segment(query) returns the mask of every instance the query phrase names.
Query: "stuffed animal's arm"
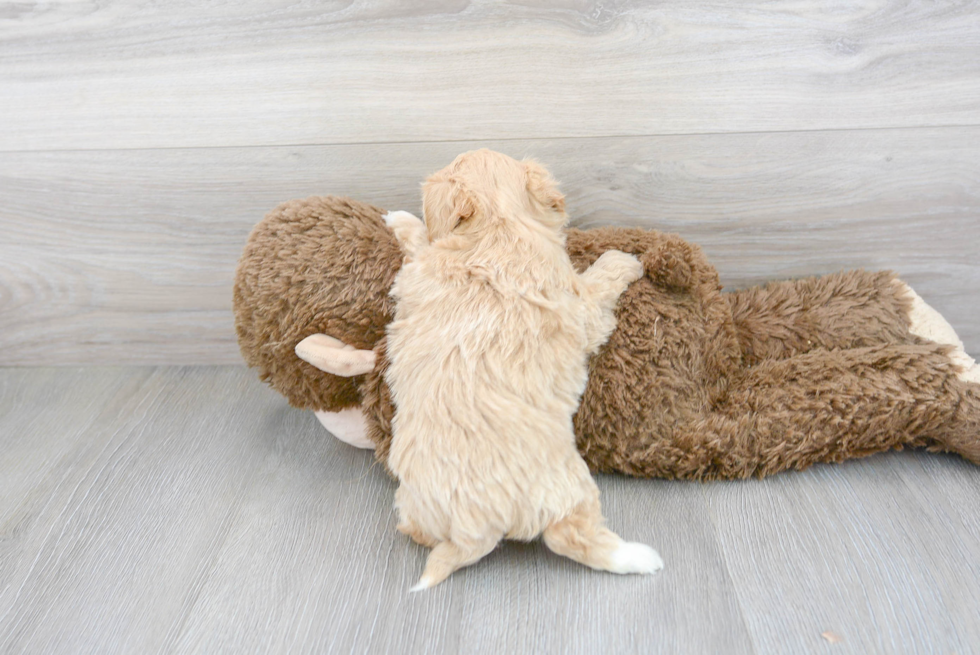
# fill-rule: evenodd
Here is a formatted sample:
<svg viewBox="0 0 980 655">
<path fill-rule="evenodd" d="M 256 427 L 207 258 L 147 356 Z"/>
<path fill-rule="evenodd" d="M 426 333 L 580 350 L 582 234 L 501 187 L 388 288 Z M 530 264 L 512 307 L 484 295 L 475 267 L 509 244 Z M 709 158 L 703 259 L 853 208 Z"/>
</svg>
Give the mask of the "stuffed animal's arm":
<svg viewBox="0 0 980 655">
<path fill-rule="evenodd" d="M 295 348 L 296 355 L 300 358 L 322 371 L 341 377 L 350 377 L 364 374 L 372 370 L 375 365 L 375 353 L 371 350 L 360 350 L 337 339 L 324 334 L 313 334 L 300 341 Z"/>
</svg>

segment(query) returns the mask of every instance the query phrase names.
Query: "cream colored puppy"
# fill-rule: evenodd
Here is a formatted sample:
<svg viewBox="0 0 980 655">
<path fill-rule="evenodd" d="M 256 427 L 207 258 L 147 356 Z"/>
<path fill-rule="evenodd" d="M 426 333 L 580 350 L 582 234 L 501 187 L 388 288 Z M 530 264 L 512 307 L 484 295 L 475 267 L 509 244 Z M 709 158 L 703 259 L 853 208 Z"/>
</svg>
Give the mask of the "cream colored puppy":
<svg viewBox="0 0 980 655">
<path fill-rule="evenodd" d="M 607 252 L 581 276 L 574 269 L 564 248 L 565 202 L 548 173 L 533 161 L 520 162 L 486 149 L 460 155 L 451 165 L 430 177 L 423 186 L 424 223 L 407 212 L 391 213 L 385 218 L 407 253 L 392 290 L 397 309 L 387 331 L 390 363 L 386 376 L 396 408 L 389 464 L 401 483 L 395 495 L 400 530 L 431 550 L 423 576 L 413 590 L 428 588 L 488 554 L 502 538 L 530 540 L 542 534 L 549 549 L 592 567 L 619 573 L 652 573 L 663 567 L 657 552 L 642 544 L 625 542 L 603 525 L 598 490 L 575 446 L 572 421 L 587 380 L 587 360 L 607 339 L 615 326 L 614 309 L 619 295 L 644 272 L 636 258 L 618 251 Z"/>
</svg>

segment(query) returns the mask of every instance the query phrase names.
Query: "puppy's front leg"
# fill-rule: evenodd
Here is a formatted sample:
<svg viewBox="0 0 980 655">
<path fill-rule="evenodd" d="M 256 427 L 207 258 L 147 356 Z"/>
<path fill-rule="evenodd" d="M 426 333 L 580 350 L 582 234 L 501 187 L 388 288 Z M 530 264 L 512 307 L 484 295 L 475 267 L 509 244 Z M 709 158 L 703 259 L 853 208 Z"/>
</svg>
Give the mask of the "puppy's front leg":
<svg viewBox="0 0 980 655">
<path fill-rule="evenodd" d="M 428 233 L 425 224 L 417 217 L 406 211 L 395 211 L 387 213 L 384 217 L 385 223 L 394 233 L 407 257 L 411 259 L 415 257 L 420 249 L 428 245 Z"/>
<path fill-rule="evenodd" d="M 642 263 L 634 256 L 617 250 L 611 250 L 602 254 L 595 263 L 586 270 L 580 277 L 590 286 L 597 302 L 613 309 L 619 296 L 624 292 L 630 283 L 642 277 L 644 271 Z"/>
<path fill-rule="evenodd" d="M 606 341 L 616 326 L 614 311 L 619 297 L 632 282 L 643 276 L 644 270 L 643 266 L 635 256 L 614 250 L 610 250 L 602 254 L 597 261 L 580 276 L 587 286 L 587 296 L 584 298 L 588 304 L 587 320 L 586 324 L 589 342 L 588 349 L 590 353 L 596 352 Z"/>
</svg>

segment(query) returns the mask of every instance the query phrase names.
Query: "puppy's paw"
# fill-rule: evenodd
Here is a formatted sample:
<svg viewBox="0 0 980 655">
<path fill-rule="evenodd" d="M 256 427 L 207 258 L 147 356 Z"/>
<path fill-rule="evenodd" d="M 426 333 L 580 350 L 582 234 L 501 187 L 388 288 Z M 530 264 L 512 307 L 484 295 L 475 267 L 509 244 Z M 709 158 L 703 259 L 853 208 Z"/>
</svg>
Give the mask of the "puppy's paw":
<svg viewBox="0 0 980 655">
<path fill-rule="evenodd" d="M 391 230 L 407 255 L 412 256 L 427 242 L 427 228 L 422 220 L 408 212 L 402 211 L 394 211 L 387 214 L 383 217 L 386 224 Z"/>
<path fill-rule="evenodd" d="M 601 255 L 595 264 L 612 279 L 628 284 L 642 277 L 644 272 L 644 268 L 641 262 L 633 255 L 616 250 L 610 250 Z"/>
<path fill-rule="evenodd" d="M 622 542 L 612 553 L 610 571 L 621 574 L 635 573 L 644 574 L 652 574 L 662 569 L 664 565 L 663 561 L 657 552 L 647 545 L 635 542 Z"/>
<path fill-rule="evenodd" d="M 417 217 L 406 211 L 392 211 L 383 216 L 386 225 L 393 229 L 397 229 L 402 227 L 411 228 L 424 227 L 424 223 Z"/>
</svg>

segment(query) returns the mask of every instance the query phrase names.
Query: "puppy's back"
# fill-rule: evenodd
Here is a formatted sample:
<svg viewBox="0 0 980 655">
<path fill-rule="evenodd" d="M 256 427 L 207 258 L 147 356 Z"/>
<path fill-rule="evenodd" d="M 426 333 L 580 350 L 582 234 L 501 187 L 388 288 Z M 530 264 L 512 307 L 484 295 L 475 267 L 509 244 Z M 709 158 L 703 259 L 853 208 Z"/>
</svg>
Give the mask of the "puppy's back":
<svg viewBox="0 0 980 655">
<path fill-rule="evenodd" d="M 546 518 L 576 505 L 588 490 L 588 470 L 575 450 L 571 419 L 586 381 L 585 332 L 581 302 L 570 286 L 552 289 L 543 297 L 533 298 L 473 277 L 468 281 L 435 275 L 424 257 L 404 267 L 393 291 L 400 302 L 396 319 L 389 327 L 389 349 L 392 354 L 388 377 L 397 409 L 393 429 L 395 434 L 389 464 L 410 493 L 430 498 L 432 507 L 464 507 L 518 538 L 531 538 L 547 523 Z M 472 516 L 452 516 L 453 526 L 480 523 Z M 444 525 L 439 510 L 433 510 L 430 523 Z M 527 498 L 525 507 L 514 506 L 514 498 Z M 426 507 L 417 507 L 415 513 L 427 513 Z M 567 275 L 575 275 L 569 263 Z"/>
</svg>

